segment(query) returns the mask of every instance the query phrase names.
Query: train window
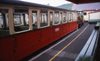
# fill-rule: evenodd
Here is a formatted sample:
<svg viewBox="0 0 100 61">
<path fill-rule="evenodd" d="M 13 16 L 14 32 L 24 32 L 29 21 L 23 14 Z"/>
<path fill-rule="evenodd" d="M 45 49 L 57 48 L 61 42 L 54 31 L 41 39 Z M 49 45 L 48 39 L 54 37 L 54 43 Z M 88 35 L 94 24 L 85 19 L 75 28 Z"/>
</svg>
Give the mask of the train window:
<svg viewBox="0 0 100 61">
<path fill-rule="evenodd" d="M 73 17 L 72 16 L 73 21 L 77 20 L 76 19 L 75 20 L 76 16 L 75 12 L 72 13 Z"/>
<path fill-rule="evenodd" d="M 70 20 L 72 23 L 73 19 L 73 14 L 74 13 L 70 12 Z"/>
<path fill-rule="evenodd" d="M 74 11 L 73 16 L 73 21 L 76 21 L 77 17 L 76 13 Z"/>
<path fill-rule="evenodd" d="M 60 24 L 60 19 L 59 21 L 60 17 L 59 19 L 59 13 L 55 13 L 54 16 L 54 20 L 53 21 L 54 25 Z"/>
<path fill-rule="evenodd" d="M 48 14 L 46 12 L 42 12 L 40 13 L 41 15 L 40 27 L 43 27 L 48 26 Z"/>
<path fill-rule="evenodd" d="M 33 24 L 33 29 L 36 29 L 37 27 L 37 12 L 33 12 L 32 14 L 32 18 L 33 22 L 32 20 Z"/>
<path fill-rule="evenodd" d="M 71 15 L 70 18 L 72 22 L 73 20 L 73 13 L 72 11 L 70 15 Z"/>
<path fill-rule="evenodd" d="M 76 19 L 78 19 L 78 13 L 76 13 L 77 17 L 76 15 Z"/>
<path fill-rule="evenodd" d="M 3 26 L 3 18 L 1 12 L 0 14 L 0 28 L 4 27 Z"/>
<path fill-rule="evenodd" d="M 0 36 L 4 36 L 9 35 L 9 29 L 7 23 L 8 22 L 6 16 L 6 12 L 4 13 L 5 12 L 1 13 L 0 14 Z"/>
<path fill-rule="evenodd" d="M 50 25 L 54 24 L 53 23 L 53 14 L 54 13 L 50 12 Z"/>
<path fill-rule="evenodd" d="M 72 20 L 72 14 L 73 13 L 69 12 L 69 22 L 73 21 Z"/>
<path fill-rule="evenodd" d="M 67 18 L 66 13 L 65 11 L 62 16 L 62 22 L 65 23 L 67 22 Z"/>
<path fill-rule="evenodd" d="M 25 13 L 14 13 L 14 29 L 17 33 L 19 31 L 28 30 L 29 29 L 28 20 L 26 19 L 27 17 Z M 25 19 L 25 17 L 26 17 L 26 18 Z"/>
<path fill-rule="evenodd" d="M 59 19 L 61 23 L 62 21 L 62 12 L 59 13 Z"/>
<path fill-rule="evenodd" d="M 22 15 L 17 13 L 15 14 L 14 15 L 14 22 L 15 26 L 19 26 L 22 25 L 21 16 Z"/>
<path fill-rule="evenodd" d="M 72 21 L 74 21 L 74 12 L 72 12 Z"/>
<path fill-rule="evenodd" d="M 67 22 L 70 22 L 70 12 L 67 12 Z"/>
<path fill-rule="evenodd" d="M 69 15 L 67 11 L 66 13 L 66 21 L 67 23 L 69 19 Z"/>
</svg>

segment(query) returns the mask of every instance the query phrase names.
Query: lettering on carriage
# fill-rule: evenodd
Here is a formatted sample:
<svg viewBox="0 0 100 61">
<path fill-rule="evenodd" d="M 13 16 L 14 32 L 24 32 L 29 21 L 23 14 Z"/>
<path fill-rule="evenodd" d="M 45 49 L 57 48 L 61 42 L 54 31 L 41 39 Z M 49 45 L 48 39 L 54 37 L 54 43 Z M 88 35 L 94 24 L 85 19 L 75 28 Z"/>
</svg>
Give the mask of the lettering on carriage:
<svg viewBox="0 0 100 61">
<path fill-rule="evenodd" d="M 58 32 L 60 29 L 61 28 L 55 28 L 55 32 Z"/>
</svg>

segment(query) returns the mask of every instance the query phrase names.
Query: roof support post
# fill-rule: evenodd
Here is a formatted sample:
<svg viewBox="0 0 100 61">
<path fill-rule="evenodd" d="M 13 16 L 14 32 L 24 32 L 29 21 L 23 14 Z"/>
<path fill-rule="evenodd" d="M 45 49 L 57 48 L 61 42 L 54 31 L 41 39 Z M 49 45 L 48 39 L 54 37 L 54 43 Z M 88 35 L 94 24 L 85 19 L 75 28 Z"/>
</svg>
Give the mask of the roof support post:
<svg viewBox="0 0 100 61">
<path fill-rule="evenodd" d="M 52 21 L 54 26 L 55 15 L 55 12 L 53 10 L 53 20 Z"/>
<path fill-rule="evenodd" d="M 29 30 L 32 30 L 33 29 L 32 24 L 33 23 L 32 20 L 32 9 L 30 7 L 28 11 L 29 15 L 28 14 L 29 22 Z"/>
<path fill-rule="evenodd" d="M 50 10 L 48 10 L 48 26 L 50 26 Z"/>
<path fill-rule="evenodd" d="M 37 13 L 37 28 L 40 28 L 40 19 L 41 21 L 40 16 L 40 10 L 38 10 Z"/>
<path fill-rule="evenodd" d="M 9 8 L 8 11 L 8 24 L 10 32 L 10 34 L 14 34 L 15 33 L 14 28 L 14 19 L 13 12 L 13 8 Z"/>
</svg>

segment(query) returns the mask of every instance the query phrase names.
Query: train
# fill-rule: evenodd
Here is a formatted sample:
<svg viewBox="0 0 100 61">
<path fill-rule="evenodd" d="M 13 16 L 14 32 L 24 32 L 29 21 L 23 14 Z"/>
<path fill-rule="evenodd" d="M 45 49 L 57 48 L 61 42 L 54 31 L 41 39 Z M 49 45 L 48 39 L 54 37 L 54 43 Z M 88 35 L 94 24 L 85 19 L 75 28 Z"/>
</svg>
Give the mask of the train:
<svg viewBox="0 0 100 61">
<path fill-rule="evenodd" d="M 0 3 L 0 61 L 19 61 L 29 56 L 39 50 L 59 39 L 78 29 L 79 25 L 79 24 L 83 23 L 83 21 L 78 19 L 81 16 L 79 11 L 69 10 L 61 8 L 53 7 L 39 4 L 26 2 L 20 1 L 6 1 L 1 0 Z"/>
<path fill-rule="evenodd" d="M 100 9 L 96 10 L 85 10 L 86 13 L 87 11 L 87 15 L 84 15 L 84 20 L 89 22 L 90 24 L 100 22 L 100 16 L 99 18 L 100 13 Z"/>
</svg>

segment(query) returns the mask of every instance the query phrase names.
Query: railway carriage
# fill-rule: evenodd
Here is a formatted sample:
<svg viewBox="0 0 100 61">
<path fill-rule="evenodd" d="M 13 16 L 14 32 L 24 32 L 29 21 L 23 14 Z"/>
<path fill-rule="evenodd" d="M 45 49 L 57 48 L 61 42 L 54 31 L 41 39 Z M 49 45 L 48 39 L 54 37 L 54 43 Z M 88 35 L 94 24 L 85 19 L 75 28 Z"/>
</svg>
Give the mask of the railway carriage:
<svg viewBox="0 0 100 61">
<path fill-rule="evenodd" d="M 78 12 L 76 11 L 68 10 L 60 8 L 48 6 L 32 3 L 25 2 L 19 1 L 0 1 L 0 61 L 19 61 L 41 49 L 46 46 L 61 38 L 70 33 L 78 28 L 78 24 L 77 22 Z"/>
</svg>

